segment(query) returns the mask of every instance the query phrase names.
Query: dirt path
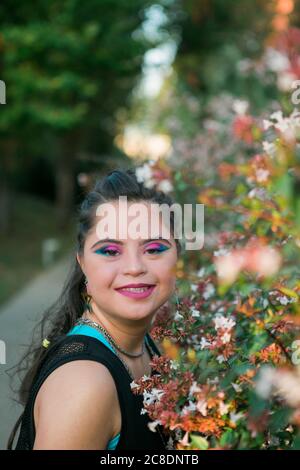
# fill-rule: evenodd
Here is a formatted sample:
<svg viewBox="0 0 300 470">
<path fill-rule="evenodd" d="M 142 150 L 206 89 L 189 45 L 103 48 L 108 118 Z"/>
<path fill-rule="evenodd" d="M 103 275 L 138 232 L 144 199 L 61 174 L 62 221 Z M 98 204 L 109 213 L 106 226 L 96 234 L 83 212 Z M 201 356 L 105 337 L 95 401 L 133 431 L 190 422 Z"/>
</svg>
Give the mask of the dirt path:
<svg viewBox="0 0 300 470">
<path fill-rule="evenodd" d="M 42 315 L 45 309 L 55 301 L 61 290 L 65 279 L 68 273 L 70 265 L 70 255 L 69 255 L 56 264 L 50 269 L 33 280 L 15 296 L 0 309 L 0 339 L 1 343 L 0 366 L 0 449 L 5 449 L 7 440 L 11 430 L 22 409 L 18 404 L 13 401 L 14 396 L 9 387 L 9 378 L 5 371 L 16 364 L 20 359 L 31 339 L 33 328 Z M 4 345 L 5 347 L 4 356 L 5 364 L 3 364 L 3 355 Z"/>
</svg>

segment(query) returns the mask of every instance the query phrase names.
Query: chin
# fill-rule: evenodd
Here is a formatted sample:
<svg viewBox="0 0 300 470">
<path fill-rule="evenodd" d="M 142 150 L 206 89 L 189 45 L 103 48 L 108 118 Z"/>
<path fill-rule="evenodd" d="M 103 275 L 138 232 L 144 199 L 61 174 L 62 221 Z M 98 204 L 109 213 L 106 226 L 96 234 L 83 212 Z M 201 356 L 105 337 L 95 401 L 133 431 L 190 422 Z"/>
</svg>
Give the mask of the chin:
<svg viewBox="0 0 300 470">
<path fill-rule="evenodd" d="M 149 311 L 150 310 L 141 311 L 141 308 L 137 307 L 134 309 L 132 308 L 127 310 L 123 309 L 122 310 L 122 316 L 130 320 L 149 320 L 153 315 L 153 310 Z"/>
</svg>

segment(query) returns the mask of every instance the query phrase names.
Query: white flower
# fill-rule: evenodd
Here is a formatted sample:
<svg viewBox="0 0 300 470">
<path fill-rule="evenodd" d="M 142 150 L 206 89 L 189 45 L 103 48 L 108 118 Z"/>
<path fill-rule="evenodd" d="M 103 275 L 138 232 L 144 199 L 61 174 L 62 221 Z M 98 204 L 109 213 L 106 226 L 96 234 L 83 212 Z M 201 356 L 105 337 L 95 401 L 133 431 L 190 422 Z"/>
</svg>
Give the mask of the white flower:
<svg viewBox="0 0 300 470">
<path fill-rule="evenodd" d="M 202 337 L 200 343 L 201 350 L 211 345 L 211 343 L 210 342 L 205 339 L 207 338 Z"/>
<path fill-rule="evenodd" d="M 229 252 L 229 250 L 224 248 L 221 248 L 221 249 L 214 251 L 213 255 L 216 256 L 224 256 L 228 254 Z"/>
<path fill-rule="evenodd" d="M 289 123 L 286 117 L 285 119 L 282 114 L 282 111 L 275 111 L 275 112 L 271 114 L 270 118 L 278 122 L 273 123 L 273 125 L 274 127 L 282 132 L 283 132 L 287 131 L 289 124 Z"/>
<path fill-rule="evenodd" d="M 264 59 L 267 66 L 270 70 L 277 73 L 286 71 L 290 66 L 290 62 L 287 56 L 276 49 L 271 47 L 268 47 L 264 55 Z"/>
<path fill-rule="evenodd" d="M 263 123 L 264 129 L 267 130 L 275 124 L 273 123 L 269 120 L 265 120 L 264 118 Z"/>
<path fill-rule="evenodd" d="M 265 309 L 268 305 L 269 303 L 267 299 L 263 299 L 263 308 Z"/>
<path fill-rule="evenodd" d="M 220 383 L 219 382 L 219 378 L 220 377 L 216 376 L 212 379 L 207 378 L 209 379 L 207 379 L 207 384 L 210 384 L 208 385 L 212 384 L 212 385 Z"/>
<path fill-rule="evenodd" d="M 178 361 L 174 360 L 170 360 L 170 368 L 174 370 L 178 369 L 179 365 Z"/>
<path fill-rule="evenodd" d="M 135 172 L 138 182 L 142 183 L 146 181 L 146 180 L 150 180 L 152 177 L 152 172 L 149 164 L 145 163 L 143 166 L 136 168 Z"/>
<path fill-rule="evenodd" d="M 286 305 L 290 303 L 297 302 L 297 299 L 295 298 L 288 298 L 287 296 L 283 295 L 278 297 L 277 296 L 277 300 L 281 303 L 279 304 Z"/>
<path fill-rule="evenodd" d="M 194 292 L 196 292 L 198 287 L 197 284 L 191 284 L 191 290 Z"/>
<path fill-rule="evenodd" d="M 300 406 L 300 369 L 298 368 L 295 372 L 287 371 L 281 371 L 277 370 L 275 378 L 275 384 L 277 391 L 286 401 L 290 406 L 295 408 Z"/>
<path fill-rule="evenodd" d="M 225 309 L 224 307 L 220 307 L 216 313 L 218 315 L 222 314 L 221 315 L 224 313 Z"/>
<path fill-rule="evenodd" d="M 281 303 L 279 304 L 286 305 L 289 303 L 290 303 L 290 301 L 288 297 L 286 296 L 281 296 L 276 299 Z"/>
<path fill-rule="evenodd" d="M 196 309 L 193 307 L 191 307 L 192 317 L 199 317 L 200 315 L 200 311 Z"/>
<path fill-rule="evenodd" d="M 197 276 L 200 277 L 204 276 L 205 274 L 205 268 L 203 267 L 201 268 L 197 271 Z"/>
<path fill-rule="evenodd" d="M 220 402 L 219 403 L 219 409 L 220 415 L 224 415 L 228 413 L 230 405 L 226 404 L 222 401 Z"/>
<path fill-rule="evenodd" d="M 141 414 L 146 414 L 147 412 L 147 411 L 145 408 L 141 408 L 140 414 L 143 415 Z"/>
<path fill-rule="evenodd" d="M 144 185 L 144 186 L 150 189 L 154 187 L 155 183 L 155 180 L 151 179 L 147 180 L 145 180 Z"/>
<path fill-rule="evenodd" d="M 175 321 L 180 320 L 184 318 L 183 315 L 180 314 L 178 310 L 177 310 L 174 316 L 174 319 Z"/>
<path fill-rule="evenodd" d="M 250 198 L 256 198 L 263 201 L 264 200 L 266 199 L 267 194 L 265 189 L 264 188 L 260 188 L 256 187 L 249 191 L 248 196 Z"/>
<path fill-rule="evenodd" d="M 263 367 L 262 367 L 259 373 L 257 382 L 256 383 L 256 393 L 263 398 L 266 399 L 270 396 L 274 383 L 276 372 L 274 368 L 270 366 L 265 366 Z"/>
<path fill-rule="evenodd" d="M 214 319 L 215 327 L 216 330 L 220 328 L 229 330 L 233 328 L 234 327 L 236 323 L 234 319 L 232 317 L 228 317 L 228 318 L 222 315 L 216 315 Z"/>
<path fill-rule="evenodd" d="M 243 100 L 235 99 L 232 106 L 234 112 L 235 112 L 240 115 L 245 115 L 249 107 L 249 102 L 245 100 Z"/>
<path fill-rule="evenodd" d="M 150 376 L 148 376 L 144 374 L 141 379 L 142 381 L 146 381 L 146 380 L 150 379 Z"/>
<path fill-rule="evenodd" d="M 181 415 L 185 415 L 192 411 L 196 411 L 197 409 L 197 404 L 193 402 L 190 400 L 189 399 L 189 404 L 184 406 L 181 412 Z"/>
<path fill-rule="evenodd" d="M 133 389 L 137 387 L 139 387 L 139 386 L 136 382 L 132 381 L 130 384 L 131 389 Z"/>
<path fill-rule="evenodd" d="M 148 422 L 148 426 L 150 430 L 150 431 L 155 432 L 156 432 L 156 428 L 158 424 L 161 424 L 161 421 L 160 420 L 157 420 L 153 421 L 149 423 Z"/>
<path fill-rule="evenodd" d="M 167 451 L 168 450 L 175 450 L 174 447 L 174 441 L 171 436 L 170 436 L 166 446 Z"/>
<path fill-rule="evenodd" d="M 188 446 L 189 444 L 189 431 L 185 431 L 187 432 L 185 433 L 183 438 L 177 442 L 179 442 L 179 443 L 185 446 Z"/>
<path fill-rule="evenodd" d="M 242 388 L 239 384 L 231 383 L 232 386 L 237 393 L 238 393 L 242 392 Z"/>
<path fill-rule="evenodd" d="M 169 180 L 165 179 L 161 181 L 160 182 L 158 185 L 158 189 L 163 192 L 168 193 L 172 191 L 173 190 L 173 186 Z"/>
<path fill-rule="evenodd" d="M 211 297 L 215 292 L 215 288 L 212 283 L 208 283 L 210 284 L 207 284 L 204 293 L 203 291 L 203 296 L 206 301 L 209 297 Z"/>
<path fill-rule="evenodd" d="M 156 388 L 153 388 L 150 393 L 146 390 L 144 390 L 143 395 L 144 402 L 146 405 L 150 405 L 156 402 L 156 401 L 160 401 L 161 396 L 164 395 L 165 392 Z"/>
<path fill-rule="evenodd" d="M 216 359 L 217 359 L 217 360 L 220 364 L 224 362 L 225 362 L 225 357 L 222 355 L 218 355 Z"/>
<path fill-rule="evenodd" d="M 276 153 L 276 146 L 275 144 L 271 142 L 263 141 L 262 145 L 264 150 L 269 156 L 274 157 Z"/>
<path fill-rule="evenodd" d="M 267 181 L 268 177 L 270 173 L 268 170 L 262 169 L 260 168 L 256 170 L 256 178 L 258 182 L 262 182 Z"/>
<path fill-rule="evenodd" d="M 277 85 L 280 90 L 286 92 L 290 92 L 290 91 L 292 88 L 294 82 L 297 78 L 295 74 L 289 72 L 285 72 L 281 74 L 280 74 L 277 79 Z"/>
<path fill-rule="evenodd" d="M 198 400 L 196 407 L 199 412 L 204 416 L 207 416 L 207 401 L 204 399 L 200 399 L 202 400 Z"/>
<path fill-rule="evenodd" d="M 190 387 L 189 391 L 189 395 L 193 395 L 193 394 L 201 391 L 201 388 L 198 386 L 196 381 L 193 381 L 192 385 Z"/>
<path fill-rule="evenodd" d="M 277 129 L 284 134 L 286 138 L 294 138 L 296 131 L 300 126 L 300 113 L 296 108 L 292 112 L 289 117 L 283 117 L 282 111 L 277 111 L 271 114 L 270 119 L 276 122 L 268 120 L 263 121 L 265 129 L 272 127 Z"/>
<path fill-rule="evenodd" d="M 237 413 L 231 412 L 229 416 L 230 416 L 230 421 L 231 421 L 235 424 L 238 420 L 244 417 L 244 413 L 241 412 Z"/>
<path fill-rule="evenodd" d="M 229 343 L 231 338 L 231 334 L 227 332 L 221 337 L 221 340 L 223 344 Z"/>
</svg>

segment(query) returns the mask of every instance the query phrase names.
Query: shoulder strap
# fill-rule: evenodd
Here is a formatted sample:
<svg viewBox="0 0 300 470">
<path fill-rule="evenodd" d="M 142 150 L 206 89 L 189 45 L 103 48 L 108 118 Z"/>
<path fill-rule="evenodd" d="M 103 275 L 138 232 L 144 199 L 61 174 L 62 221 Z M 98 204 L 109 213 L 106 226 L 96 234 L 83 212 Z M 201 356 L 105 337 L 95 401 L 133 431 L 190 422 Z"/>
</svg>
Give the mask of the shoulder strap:
<svg viewBox="0 0 300 470">
<path fill-rule="evenodd" d="M 147 337 L 149 341 L 151 347 L 155 353 L 159 356 L 161 356 L 161 353 L 156 344 L 152 338 L 150 334 L 151 333 L 147 333 Z"/>
</svg>

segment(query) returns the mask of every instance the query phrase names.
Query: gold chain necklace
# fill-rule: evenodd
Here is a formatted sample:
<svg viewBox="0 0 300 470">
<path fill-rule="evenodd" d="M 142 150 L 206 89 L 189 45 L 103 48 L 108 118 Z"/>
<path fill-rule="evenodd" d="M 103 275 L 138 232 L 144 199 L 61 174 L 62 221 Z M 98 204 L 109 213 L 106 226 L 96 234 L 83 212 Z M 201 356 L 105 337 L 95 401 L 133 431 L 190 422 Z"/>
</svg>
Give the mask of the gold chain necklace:
<svg viewBox="0 0 300 470">
<path fill-rule="evenodd" d="M 141 353 L 130 353 L 126 351 L 118 345 L 112 337 L 103 326 L 94 321 L 87 318 L 82 317 L 81 319 L 76 322 L 76 326 L 78 324 L 87 324 L 91 326 L 93 326 L 103 332 L 105 335 L 113 345 L 114 347 L 124 354 L 130 357 L 135 358 L 140 357 L 144 354 L 145 350 L 145 340 L 144 340 Z"/>
</svg>

